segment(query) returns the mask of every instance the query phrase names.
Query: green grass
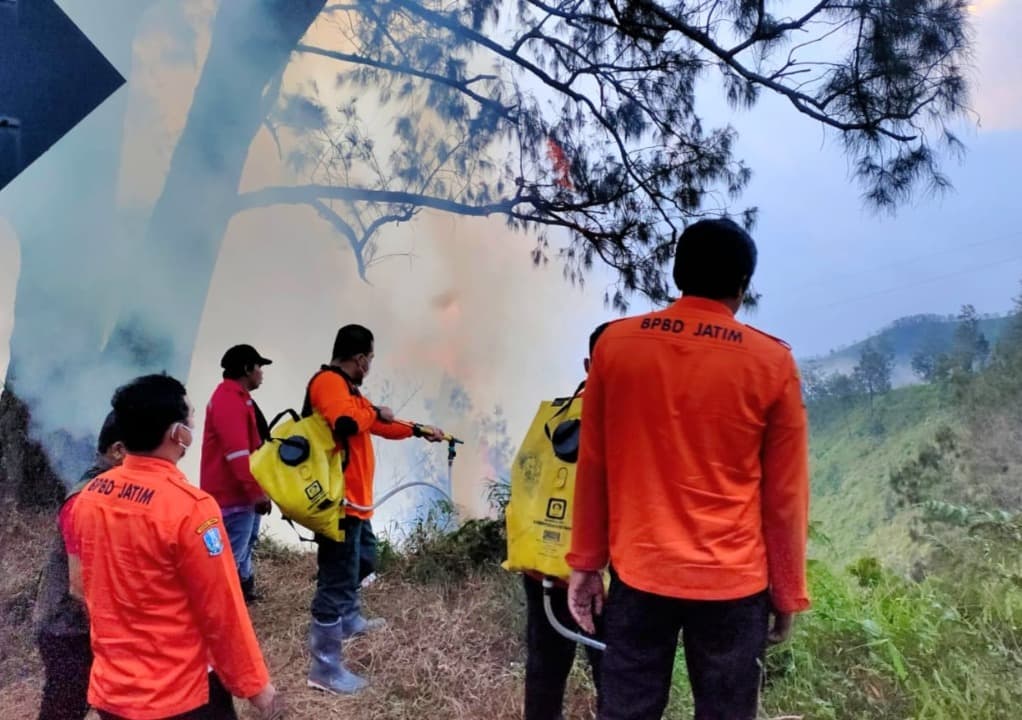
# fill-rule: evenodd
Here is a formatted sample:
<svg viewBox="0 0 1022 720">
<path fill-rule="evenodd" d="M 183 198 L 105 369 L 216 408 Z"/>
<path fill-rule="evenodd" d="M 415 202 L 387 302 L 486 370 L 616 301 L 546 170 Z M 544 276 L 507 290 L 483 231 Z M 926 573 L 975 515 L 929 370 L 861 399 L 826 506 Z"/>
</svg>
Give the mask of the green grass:
<svg viewBox="0 0 1022 720">
<path fill-rule="evenodd" d="M 1020 594 L 1012 591 L 1001 612 L 974 612 L 938 582 L 911 583 L 885 570 L 876 561 L 865 561 L 859 579 L 848 572 L 835 572 L 819 561 L 810 563 L 810 584 L 814 605 L 812 611 L 799 617 L 791 641 L 768 652 L 761 718 L 794 717 L 816 720 L 873 720 L 877 718 L 925 720 L 999 720 L 1017 717 L 1022 703 L 1022 685 L 1018 681 L 1022 667 L 1017 650 Z M 680 720 L 693 716 L 683 657 L 679 651 L 669 708 L 665 718 Z"/>
<path fill-rule="evenodd" d="M 904 570 L 909 568 L 914 552 L 909 535 L 909 514 L 894 510 L 889 480 L 890 471 L 915 455 L 921 444 L 930 441 L 941 426 L 954 424 L 954 415 L 933 386 L 912 386 L 898 389 L 876 399 L 872 413 L 864 400 L 847 409 L 834 403 L 825 407 L 811 406 L 810 458 L 812 485 L 811 518 L 831 541 L 829 545 L 821 545 L 817 557 L 840 563 L 848 562 L 864 554 L 876 555 L 888 565 Z"/>
</svg>

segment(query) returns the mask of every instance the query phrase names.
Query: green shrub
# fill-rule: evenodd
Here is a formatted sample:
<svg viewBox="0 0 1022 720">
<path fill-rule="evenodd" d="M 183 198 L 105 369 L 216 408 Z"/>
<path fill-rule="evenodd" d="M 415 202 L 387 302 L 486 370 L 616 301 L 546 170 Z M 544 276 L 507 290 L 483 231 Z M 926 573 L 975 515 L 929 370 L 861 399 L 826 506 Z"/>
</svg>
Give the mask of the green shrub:
<svg viewBox="0 0 1022 720">
<path fill-rule="evenodd" d="M 497 570 L 505 555 L 506 541 L 503 522 L 490 519 L 475 519 L 467 521 L 450 530 L 455 520 L 454 508 L 448 503 L 440 500 L 417 522 L 399 548 L 398 571 L 412 581 L 425 583 L 446 582 L 457 582 L 477 570 Z"/>
<path fill-rule="evenodd" d="M 791 641 L 768 650 L 761 718 L 792 716 L 815 720 L 871 720 L 878 718 L 933 720 L 1004 720 L 1017 717 L 1022 703 L 1022 653 L 1018 644 L 1022 591 L 1004 586 L 979 589 L 945 581 L 910 582 L 881 567 L 876 558 L 865 558 L 851 565 L 850 575 L 835 573 L 819 562 L 810 562 L 811 611 L 797 618 Z M 680 720 L 693 716 L 683 654 L 679 647 L 667 719 Z"/>
</svg>

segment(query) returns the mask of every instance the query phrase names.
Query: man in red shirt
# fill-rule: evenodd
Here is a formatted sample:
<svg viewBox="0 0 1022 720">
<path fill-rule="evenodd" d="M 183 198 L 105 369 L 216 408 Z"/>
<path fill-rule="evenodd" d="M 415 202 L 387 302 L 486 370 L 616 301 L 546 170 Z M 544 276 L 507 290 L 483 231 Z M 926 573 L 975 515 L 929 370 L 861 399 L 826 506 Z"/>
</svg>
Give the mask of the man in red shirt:
<svg viewBox="0 0 1022 720">
<path fill-rule="evenodd" d="M 214 391 L 206 409 L 200 468 L 200 486 L 216 500 L 220 507 L 246 602 L 258 600 L 252 564 L 252 555 L 260 527 L 260 515 L 270 512 L 270 500 L 251 474 L 249 462 L 250 456 L 267 438 L 266 422 L 251 396 L 251 392 L 259 388 L 263 381 L 263 368 L 273 362 L 262 356 L 250 345 L 237 345 L 227 350 L 221 361 L 224 379 Z"/>
<path fill-rule="evenodd" d="M 84 598 L 91 623 L 91 643 L 94 656 L 88 700 L 104 720 L 219 720 L 235 717 L 231 695 L 248 698 L 264 717 L 278 717 L 278 703 L 245 606 L 229 546 L 225 545 L 222 516 L 215 501 L 204 491 L 192 485 L 176 466 L 192 442 L 192 410 L 182 384 L 165 374 L 138 378 L 116 392 L 112 401 L 127 452 L 123 466 L 102 473 L 63 506 L 61 521 L 67 547 L 72 594 Z"/>
<path fill-rule="evenodd" d="M 375 462 L 372 435 L 398 440 L 420 435 L 435 443 L 444 439 L 443 430 L 435 429 L 425 435 L 417 428 L 394 422 L 394 414 L 388 407 L 375 407 L 359 390 L 369 371 L 374 357 L 374 337 L 370 330 L 360 325 L 346 325 L 336 334 L 331 363 L 322 367 L 310 381 L 303 409 L 303 417 L 318 413 L 329 424 L 343 460 L 347 509 L 343 524 L 345 539 L 340 543 L 317 534 L 318 552 L 317 586 L 311 609 L 313 618 L 310 635 L 312 665 L 308 681 L 309 686 L 335 693 L 354 693 L 365 687 L 366 681 L 348 670 L 341 660 L 341 643 L 343 639 L 368 632 L 384 625 L 383 619 L 366 620 L 361 614 L 359 594 L 360 582 L 374 571 L 376 560 L 376 539 L 371 526 Z"/>
<path fill-rule="evenodd" d="M 668 699 L 679 631 L 682 635 L 697 720 L 752 720 L 756 717 L 762 657 L 768 640 L 781 641 L 789 634 L 793 614 L 809 608 L 805 572 L 809 497 L 807 422 L 796 364 L 787 345 L 735 320 L 756 265 L 756 248 L 750 236 L 731 220 L 706 220 L 691 225 L 678 240 L 674 276 L 683 297 L 665 310 L 617 321 L 606 328 L 594 349 L 583 408 L 570 564 L 569 602 L 573 614 L 585 630 L 593 631 L 593 613 L 603 610 L 605 651 L 598 717 L 602 720 L 654 720 L 661 717 Z M 605 609 L 601 570 L 609 564 L 612 578 Z"/>
</svg>

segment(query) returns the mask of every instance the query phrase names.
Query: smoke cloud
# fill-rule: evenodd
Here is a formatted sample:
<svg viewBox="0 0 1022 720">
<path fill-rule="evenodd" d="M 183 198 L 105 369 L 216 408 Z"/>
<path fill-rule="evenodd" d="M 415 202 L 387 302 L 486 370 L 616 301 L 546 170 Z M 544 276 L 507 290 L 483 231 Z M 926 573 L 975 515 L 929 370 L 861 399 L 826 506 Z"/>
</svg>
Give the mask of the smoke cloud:
<svg viewBox="0 0 1022 720">
<path fill-rule="evenodd" d="M 204 406 L 220 378 L 219 357 L 228 346 L 248 342 L 275 361 L 255 397 L 268 417 L 287 407 L 299 408 L 308 378 L 328 357 L 338 326 L 355 321 L 371 327 L 377 337 L 377 358 L 364 390 L 373 401 L 392 405 L 403 418 L 438 424 L 466 441 L 455 462 L 453 487 L 447 488 L 446 446 L 378 441 L 377 494 L 403 480 L 429 480 L 448 490 L 466 516 L 487 512 L 485 480 L 506 471 L 507 449 L 492 437 L 494 425 L 506 424 L 506 437 L 518 443 L 541 399 L 570 392 L 580 379 L 588 334 L 602 310 L 603 286 L 582 292 L 566 283 L 557 267 L 533 268 L 529 257 L 535 239 L 509 231 L 500 218 L 468 219 L 428 211 L 377 236 L 377 260 L 362 281 L 349 242 L 308 206 L 274 206 L 237 213 L 228 223 L 207 290 L 201 273 L 154 302 L 147 286 L 165 270 L 166 257 L 141 243 L 152 208 L 161 192 L 210 43 L 213 4 L 205 0 L 156 4 L 140 19 L 125 73 L 129 85 L 33 168 L 36 178 L 19 179 L 0 213 L 0 338 L 5 352 L 15 314 L 13 288 L 17 271 L 14 232 L 1 218 L 20 201 L 36 205 L 36 213 L 15 212 L 22 257 L 15 334 L 87 358 L 117 343 L 133 351 L 54 374 L 51 364 L 18 363 L 17 385 L 31 400 L 40 438 L 64 429 L 87 445 L 108 407 L 111 390 L 146 368 L 147 357 L 167 350 L 145 346 L 146 327 L 136 327 L 137 337 L 117 337 L 133 313 L 120 302 L 125 284 L 144 302 L 146 321 L 173 329 L 180 313 L 197 302 L 203 308 L 186 381 L 201 430 Z M 94 137 L 104 132 L 116 138 L 112 188 L 113 220 L 82 229 L 77 245 L 56 235 L 71 229 L 45 219 L 56 202 L 69 217 L 88 217 L 97 193 L 73 193 L 65 182 L 58 198 L 41 191 L 54 178 L 72 171 Z M 262 127 L 249 149 L 239 192 L 301 181 L 269 130 Z M 321 58 L 294 56 L 282 80 L 282 95 L 315 83 L 335 107 L 353 91 L 335 86 L 336 64 Z M 402 525 L 436 494 L 428 490 L 393 499 L 378 512 L 380 526 Z M 68 478 L 79 473 L 88 460 L 84 450 L 56 458 Z M 394 122 L 392 109 L 374 112 L 384 150 Z M 192 481 L 198 482 L 198 445 L 181 465 Z M 330 44 L 329 25 L 315 25 L 309 41 Z M 38 284 L 44 276 L 63 297 L 54 304 Z M 26 274 L 25 252 L 43 269 Z M 273 525 L 271 533 L 288 541 L 291 531 Z M 75 313 L 49 313 L 48 307 L 78 308 Z M 121 285 L 86 280 L 93 274 Z M 90 177 L 78 177 L 78 186 L 88 187 Z"/>
</svg>

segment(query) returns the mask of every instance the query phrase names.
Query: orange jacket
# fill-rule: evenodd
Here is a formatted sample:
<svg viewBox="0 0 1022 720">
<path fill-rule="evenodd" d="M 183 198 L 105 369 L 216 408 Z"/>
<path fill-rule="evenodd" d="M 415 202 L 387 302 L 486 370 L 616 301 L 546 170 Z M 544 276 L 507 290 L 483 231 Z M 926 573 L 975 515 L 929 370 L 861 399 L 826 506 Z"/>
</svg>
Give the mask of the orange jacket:
<svg viewBox="0 0 1022 720">
<path fill-rule="evenodd" d="M 346 500 L 366 508 L 373 504 L 373 481 L 375 469 L 375 458 L 371 435 L 397 440 L 413 437 L 413 430 L 404 424 L 381 422 L 376 409 L 340 371 L 325 369 L 313 378 L 309 387 L 309 400 L 313 409 L 326 419 L 336 436 L 341 434 L 337 427 L 339 419 L 353 430 L 353 434 L 338 440 L 338 447 L 348 452 L 344 471 Z M 373 513 L 349 508 L 345 513 L 364 519 L 370 519 Z"/>
<path fill-rule="evenodd" d="M 252 697 L 270 681 L 243 598 L 233 558 L 218 505 L 207 493 L 191 485 L 173 463 L 129 454 L 123 465 L 98 476 L 75 498 L 66 527 L 69 548 L 80 556 L 84 593 L 91 624 L 91 644 L 94 655 L 88 698 L 92 706 L 132 720 L 146 720 L 178 715 L 203 705 L 208 699 L 208 668 L 210 664 L 235 697 Z"/>
<path fill-rule="evenodd" d="M 752 595 L 769 587 L 775 608 L 790 613 L 809 607 L 805 574 L 809 497 L 807 420 L 795 361 L 785 344 L 735 320 L 726 305 L 705 299 L 686 296 L 665 310 L 612 323 L 598 340 L 587 380 L 576 485 L 572 547 L 566 562 L 576 570 L 598 570 L 609 562 L 626 584 L 657 595 L 696 600 L 727 600 Z"/>
</svg>

